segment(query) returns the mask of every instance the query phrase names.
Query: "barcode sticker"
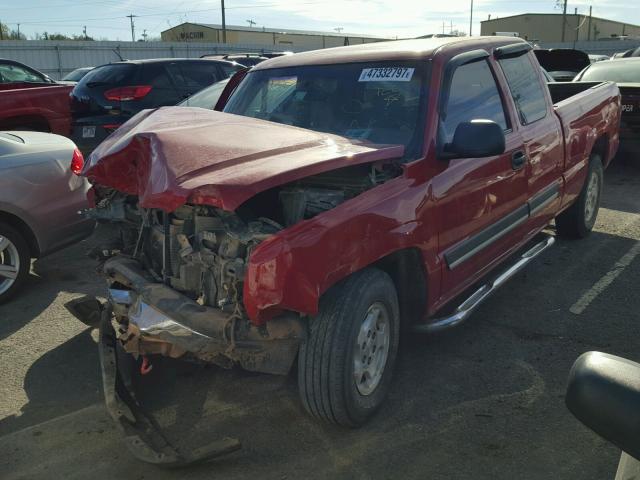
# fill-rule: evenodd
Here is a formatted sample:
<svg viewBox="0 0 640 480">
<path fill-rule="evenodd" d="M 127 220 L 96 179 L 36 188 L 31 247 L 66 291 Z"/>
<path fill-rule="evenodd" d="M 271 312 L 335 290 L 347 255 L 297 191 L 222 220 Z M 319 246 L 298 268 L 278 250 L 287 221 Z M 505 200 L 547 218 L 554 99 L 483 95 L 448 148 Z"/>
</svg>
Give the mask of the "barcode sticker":
<svg viewBox="0 0 640 480">
<path fill-rule="evenodd" d="M 359 82 L 382 81 L 398 81 L 407 82 L 411 80 L 415 69 L 414 68 L 400 67 L 381 67 L 377 68 L 367 68 L 363 69 L 358 80 Z"/>
</svg>

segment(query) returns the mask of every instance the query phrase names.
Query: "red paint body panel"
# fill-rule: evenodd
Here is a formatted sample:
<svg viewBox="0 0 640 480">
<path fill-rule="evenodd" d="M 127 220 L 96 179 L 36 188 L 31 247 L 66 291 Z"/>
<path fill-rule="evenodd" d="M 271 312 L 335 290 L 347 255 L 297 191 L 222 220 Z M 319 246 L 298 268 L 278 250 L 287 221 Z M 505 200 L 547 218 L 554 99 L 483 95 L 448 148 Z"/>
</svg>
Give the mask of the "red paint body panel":
<svg viewBox="0 0 640 480">
<path fill-rule="evenodd" d="M 83 172 L 92 182 L 111 187 L 130 194 L 138 195 L 141 206 L 171 211 L 188 202 L 210 205 L 231 211 L 261 191 L 308 176 L 350 165 L 402 157 L 404 146 L 368 145 L 337 136 L 240 116 L 197 108 L 179 107 L 165 107 L 157 110 L 145 110 L 135 116 L 105 140 L 89 157 Z"/>
<path fill-rule="evenodd" d="M 0 129 L 13 128 L 17 126 L 24 127 L 35 127 L 45 123 L 51 132 L 66 136 L 70 135 L 71 121 L 69 94 L 73 87 L 72 85 L 53 85 L 43 86 L 39 84 L 10 84 L 0 89 Z"/>
<path fill-rule="evenodd" d="M 618 88 L 609 84 L 580 93 L 554 106 L 545 87 L 547 116 L 529 125 L 521 125 L 501 68 L 491 54 L 496 47 L 522 41 L 503 37 L 379 43 L 304 53 L 263 62 L 256 69 L 303 65 L 421 58 L 431 63 L 431 72 L 422 158 L 403 165 L 403 174 L 325 212 L 283 230 L 256 246 L 250 258 L 245 278 L 243 301 L 250 319 L 259 325 L 286 309 L 310 315 L 317 313 L 320 295 L 343 278 L 398 250 L 410 248 L 421 252 L 426 279 L 427 312 L 415 312 L 416 316 L 433 314 L 524 245 L 576 197 L 584 181 L 586 162 L 597 139 L 604 139 L 606 146 L 603 162 L 607 165 L 617 150 L 620 103 Z M 92 180 L 140 195 L 143 205 L 169 209 L 188 201 L 232 209 L 259 191 L 315 173 L 356 163 L 399 158 L 402 148 L 359 144 L 339 137 L 231 115 L 183 108 L 160 110 L 154 119 L 145 111 L 113 135 L 89 158 L 85 172 Z M 495 157 L 440 160 L 436 154 L 438 106 L 444 66 L 456 54 L 485 48 L 512 127 L 506 134 L 506 153 Z M 504 235 L 455 268 L 448 267 L 445 255 L 517 210 L 549 187 L 559 188 L 557 196 Z M 511 154 L 524 149 L 529 160 L 524 168 L 513 170 Z M 537 68 L 534 55 L 526 53 Z M 531 80 L 544 82 L 542 76 Z"/>
</svg>

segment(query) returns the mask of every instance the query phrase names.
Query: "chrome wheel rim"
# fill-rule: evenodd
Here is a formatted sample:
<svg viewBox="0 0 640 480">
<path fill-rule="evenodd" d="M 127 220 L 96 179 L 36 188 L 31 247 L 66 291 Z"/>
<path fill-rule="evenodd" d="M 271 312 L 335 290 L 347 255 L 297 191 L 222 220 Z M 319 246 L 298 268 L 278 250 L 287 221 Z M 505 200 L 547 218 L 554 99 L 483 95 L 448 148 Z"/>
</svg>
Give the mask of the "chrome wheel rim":
<svg viewBox="0 0 640 480">
<path fill-rule="evenodd" d="M 361 323 L 354 348 L 354 369 L 353 374 L 356 387 L 359 393 L 364 396 L 371 395 L 380 383 L 388 360 L 390 341 L 390 323 L 388 310 L 382 303 L 376 302 L 370 306 Z"/>
<path fill-rule="evenodd" d="M 592 173 L 587 189 L 585 203 L 585 218 L 589 224 L 591 223 L 595 214 L 597 207 L 599 191 L 599 179 L 597 174 Z"/>
<path fill-rule="evenodd" d="M 0 236 L 0 294 L 2 294 L 9 290 L 16 280 L 20 269 L 20 258 L 16 246 L 6 237 Z"/>
</svg>

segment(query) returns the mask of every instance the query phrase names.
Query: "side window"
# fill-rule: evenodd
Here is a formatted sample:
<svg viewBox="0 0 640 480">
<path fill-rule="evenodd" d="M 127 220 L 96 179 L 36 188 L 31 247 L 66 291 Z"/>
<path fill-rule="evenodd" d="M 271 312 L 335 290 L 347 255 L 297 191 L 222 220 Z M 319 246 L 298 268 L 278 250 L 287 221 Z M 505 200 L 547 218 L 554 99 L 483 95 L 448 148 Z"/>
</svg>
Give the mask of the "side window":
<svg viewBox="0 0 640 480">
<path fill-rule="evenodd" d="M 5 82 L 32 82 L 38 83 L 46 81 L 42 77 L 19 66 L 10 64 L 6 64 L 4 65 L 0 65 L 0 73 Z"/>
<path fill-rule="evenodd" d="M 460 123 L 478 119 L 486 119 L 494 121 L 506 131 L 508 127 L 501 98 L 494 78 L 487 61 L 483 60 L 460 66 L 454 72 L 450 89 L 448 102 L 445 110 L 446 114 L 445 120 L 440 122 L 440 142 L 451 143 L 456 128 Z"/>
<path fill-rule="evenodd" d="M 235 73 L 243 68 L 245 68 L 240 65 L 228 64 L 225 63 L 220 65 L 221 68 L 225 76 L 226 77 L 230 77 L 234 75 Z"/>
<path fill-rule="evenodd" d="M 216 62 L 201 61 L 199 62 L 179 62 L 170 65 L 172 74 L 181 85 L 178 86 L 196 91 L 217 82 L 221 80 L 219 71 Z"/>
<path fill-rule="evenodd" d="M 500 59 L 499 63 L 505 75 L 508 85 L 519 115 L 521 123 L 525 125 L 532 123 L 545 117 L 547 112 L 547 106 L 543 90 L 538 77 L 538 73 L 530 60 L 528 55 L 521 55 L 516 57 Z"/>
</svg>

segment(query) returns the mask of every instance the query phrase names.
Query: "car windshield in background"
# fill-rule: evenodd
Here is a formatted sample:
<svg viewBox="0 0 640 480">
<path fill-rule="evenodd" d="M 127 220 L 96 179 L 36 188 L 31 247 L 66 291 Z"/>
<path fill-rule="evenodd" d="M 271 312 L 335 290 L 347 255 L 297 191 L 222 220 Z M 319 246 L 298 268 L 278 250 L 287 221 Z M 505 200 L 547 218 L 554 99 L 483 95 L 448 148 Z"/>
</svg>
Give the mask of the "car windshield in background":
<svg viewBox="0 0 640 480">
<path fill-rule="evenodd" d="M 210 86 L 196 93 L 177 105 L 191 107 L 197 107 L 209 109 L 213 109 L 217 103 L 224 89 L 228 83 L 229 79 L 225 79 Z"/>
<path fill-rule="evenodd" d="M 619 83 L 640 83 L 640 61 L 625 60 L 619 61 L 610 61 L 594 64 L 586 69 L 579 77 L 579 81 L 611 81 Z"/>
<path fill-rule="evenodd" d="M 405 159 L 411 159 L 419 157 L 423 134 L 422 120 L 426 103 L 426 65 L 414 62 L 399 61 L 395 62 L 385 62 L 292 67 L 251 71 L 231 98 L 224 111 L 231 113 L 333 134 L 378 144 L 401 144 L 406 146 Z"/>
<path fill-rule="evenodd" d="M 63 81 L 74 81 L 76 82 L 82 79 L 91 69 L 84 68 L 80 68 L 75 70 L 74 70 L 62 78 Z"/>
</svg>

